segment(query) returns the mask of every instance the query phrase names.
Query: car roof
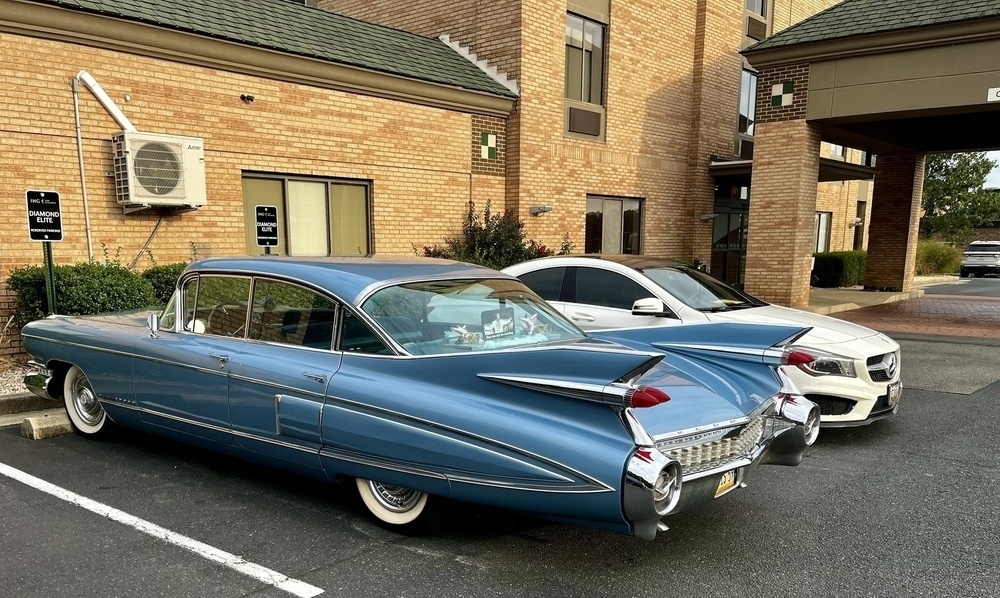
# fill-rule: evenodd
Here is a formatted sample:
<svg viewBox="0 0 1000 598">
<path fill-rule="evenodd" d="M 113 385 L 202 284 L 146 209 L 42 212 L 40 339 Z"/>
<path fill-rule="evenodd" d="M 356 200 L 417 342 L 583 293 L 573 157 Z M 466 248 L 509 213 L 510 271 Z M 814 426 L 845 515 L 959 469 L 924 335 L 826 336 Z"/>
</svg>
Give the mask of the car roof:
<svg viewBox="0 0 1000 598">
<path fill-rule="evenodd" d="M 455 261 L 434 258 L 387 256 L 349 257 L 230 256 L 204 259 L 190 264 L 185 271 L 204 273 L 255 274 L 280 277 L 309 283 L 318 286 L 355 305 L 376 288 L 410 281 L 452 279 L 497 278 L 512 278 L 508 275 L 482 266 Z"/>
<path fill-rule="evenodd" d="M 661 267 L 690 267 L 689 265 L 679 261 L 663 258 L 640 255 L 620 254 L 573 254 L 569 255 L 564 255 L 554 256 L 532 260 L 539 263 L 546 262 L 552 262 L 573 259 L 590 259 L 615 263 L 638 270 Z"/>
</svg>

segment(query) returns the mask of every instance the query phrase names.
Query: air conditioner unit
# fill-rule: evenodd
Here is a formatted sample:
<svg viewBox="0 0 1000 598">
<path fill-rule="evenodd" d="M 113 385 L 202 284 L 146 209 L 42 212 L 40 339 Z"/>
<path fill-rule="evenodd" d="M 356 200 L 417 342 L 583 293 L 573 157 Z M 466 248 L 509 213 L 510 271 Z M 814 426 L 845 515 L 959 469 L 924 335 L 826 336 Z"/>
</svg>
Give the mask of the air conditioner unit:
<svg viewBox="0 0 1000 598">
<path fill-rule="evenodd" d="M 203 139 L 199 138 L 141 132 L 126 131 L 112 137 L 113 159 L 117 202 L 127 212 L 154 207 L 164 207 L 182 209 L 192 209 L 204 206 L 207 202 Z"/>
</svg>

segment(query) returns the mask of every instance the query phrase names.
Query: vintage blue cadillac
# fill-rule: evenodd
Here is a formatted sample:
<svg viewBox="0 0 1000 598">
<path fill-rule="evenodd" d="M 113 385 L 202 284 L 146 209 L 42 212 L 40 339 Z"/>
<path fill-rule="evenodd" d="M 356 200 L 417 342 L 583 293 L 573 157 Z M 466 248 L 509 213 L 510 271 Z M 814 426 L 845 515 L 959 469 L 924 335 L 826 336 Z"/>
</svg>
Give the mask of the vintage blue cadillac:
<svg viewBox="0 0 1000 598">
<path fill-rule="evenodd" d="M 163 435 L 329 481 L 351 480 L 378 523 L 409 534 L 424 531 L 445 516 L 449 499 L 486 504 L 652 539 L 668 514 L 715 499 L 739 487 L 757 463 L 797 464 L 818 433 L 819 411 L 790 385 L 777 366 L 812 358 L 792 343 L 807 330 L 799 327 L 722 323 L 585 334 L 512 276 L 469 264 L 424 258 L 210 258 L 188 266 L 163 314 L 78 317 L 53 316 L 24 326 L 24 345 L 38 371 L 25 379 L 32 391 L 63 402 L 77 432 L 90 438 L 109 432 L 115 424 Z"/>
</svg>

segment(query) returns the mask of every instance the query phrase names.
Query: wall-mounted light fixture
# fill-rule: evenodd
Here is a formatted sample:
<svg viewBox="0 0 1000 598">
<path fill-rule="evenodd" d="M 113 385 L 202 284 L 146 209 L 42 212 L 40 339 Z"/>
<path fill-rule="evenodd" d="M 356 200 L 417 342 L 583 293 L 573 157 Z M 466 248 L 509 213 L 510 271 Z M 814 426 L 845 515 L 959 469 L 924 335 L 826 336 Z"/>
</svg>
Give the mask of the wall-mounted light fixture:
<svg viewBox="0 0 1000 598">
<path fill-rule="evenodd" d="M 848 227 L 851 228 L 862 226 L 863 222 L 862 218 L 858 217 L 848 224 Z"/>
<path fill-rule="evenodd" d="M 715 213 L 705 213 L 707 214 L 701 214 L 698 218 L 703 222 L 707 222 L 712 221 L 719 215 Z"/>
<path fill-rule="evenodd" d="M 245 103 L 250 103 L 254 102 L 254 98 L 255 99 L 253 95 L 245 94 L 241 94 L 240 97 L 241 101 Z"/>
<path fill-rule="evenodd" d="M 553 206 L 549 205 L 537 205 L 535 206 L 530 206 L 529 211 L 532 216 L 539 216 L 544 213 L 553 211 Z"/>
</svg>

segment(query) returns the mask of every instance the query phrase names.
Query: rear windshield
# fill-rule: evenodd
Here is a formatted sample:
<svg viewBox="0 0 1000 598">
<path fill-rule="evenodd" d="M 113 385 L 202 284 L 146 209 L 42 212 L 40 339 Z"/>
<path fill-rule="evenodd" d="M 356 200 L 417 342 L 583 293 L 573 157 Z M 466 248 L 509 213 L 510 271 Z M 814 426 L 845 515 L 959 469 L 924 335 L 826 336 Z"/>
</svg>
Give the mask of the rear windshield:
<svg viewBox="0 0 1000 598">
<path fill-rule="evenodd" d="M 1000 243 L 982 243 L 978 244 L 971 244 L 966 250 L 967 253 L 1000 253 Z"/>
</svg>

